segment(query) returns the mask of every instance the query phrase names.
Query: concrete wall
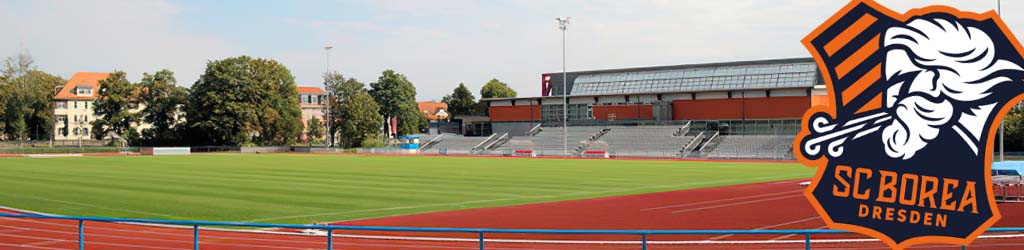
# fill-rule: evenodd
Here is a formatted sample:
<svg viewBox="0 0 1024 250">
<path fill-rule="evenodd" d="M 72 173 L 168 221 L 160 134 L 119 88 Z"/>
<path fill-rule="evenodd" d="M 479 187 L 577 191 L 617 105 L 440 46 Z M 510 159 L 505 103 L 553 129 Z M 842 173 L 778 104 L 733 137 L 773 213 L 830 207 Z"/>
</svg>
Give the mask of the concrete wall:
<svg viewBox="0 0 1024 250">
<path fill-rule="evenodd" d="M 241 147 L 240 150 L 241 153 L 274 153 L 289 152 L 291 151 L 291 147 L 287 146 L 280 146 L 278 147 Z"/>
<path fill-rule="evenodd" d="M 492 131 L 494 134 L 509 133 L 510 136 L 527 136 L 530 129 L 540 123 L 534 122 L 492 122 Z"/>
<path fill-rule="evenodd" d="M 142 155 L 191 155 L 191 148 L 187 147 L 147 147 L 140 150 Z"/>
</svg>

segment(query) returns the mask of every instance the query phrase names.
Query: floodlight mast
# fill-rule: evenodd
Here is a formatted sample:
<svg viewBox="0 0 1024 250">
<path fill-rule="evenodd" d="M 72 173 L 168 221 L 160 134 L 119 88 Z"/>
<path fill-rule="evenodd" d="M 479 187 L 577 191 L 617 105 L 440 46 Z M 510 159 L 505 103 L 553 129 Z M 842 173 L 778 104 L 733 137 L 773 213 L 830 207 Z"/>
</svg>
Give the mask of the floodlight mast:
<svg viewBox="0 0 1024 250">
<path fill-rule="evenodd" d="M 563 89 L 562 93 L 563 99 L 563 142 L 563 155 L 568 157 L 567 128 L 567 115 L 568 105 L 567 95 L 568 97 L 567 87 L 568 83 L 566 69 L 566 39 L 565 32 L 569 23 L 571 17 L 567 17 L 563 18 L 556 18 L 559 24 L 559 28 L 562 32 L 562 70 L 563 76 L 562 83 Z"/>
<path fill-rule="evenodd" d="M 1004 151 L 1005 149 L 1004 145 L 1005 141 L 1005 125 L 1003 120 L 1000 120 L 999 135 L 1000 140 L 999 143 L 999 153 L 1000 151 L 999 160 L 1000 162 L 1005 161 L 1005 155 Z M 997 0 L 997 16 L 1001 16 L 1001 0 Z"/>
<path fill-rule="evenodd" d="M 330 148 L 334 145 L 334 133 L 332 129 L 333 127 L 331 114 L 332 112 L 332 104 L 331 99 L 333 98 L 333 94 L 331 89 L 327 89 L 328 93 L 327 112 L 327 133 L 329 133 L 327 147 Z M 326 65 L 325 77 L 328 77 L 330 73 L 330 51 L 333 47 L 332 45 L 328 44 L 323 47 L 325 51 Z"/>
</svg>

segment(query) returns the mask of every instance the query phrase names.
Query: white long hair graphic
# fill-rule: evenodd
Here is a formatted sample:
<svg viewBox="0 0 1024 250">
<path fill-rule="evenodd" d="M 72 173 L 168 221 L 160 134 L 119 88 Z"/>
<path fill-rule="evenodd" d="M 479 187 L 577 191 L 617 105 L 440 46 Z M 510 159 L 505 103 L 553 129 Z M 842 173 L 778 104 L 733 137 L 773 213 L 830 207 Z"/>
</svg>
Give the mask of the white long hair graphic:
<svg viewBox="0 0 1024 250">
<path fill-rule="evenodd" d="M 916 18 L 904 26 L 891 27 L 884 32 L 882 41 L 886 55 L 883 72 L 886 81 L 892 84 L 885 92 L 885 107 L 889 109 L 894 119 L 882 129 L 881 138 L 887 155 L 893 158 L 910 159 L 939 135 L 942 128 L 949 127 L 956 131 L 977 155 L 986 120 L 997 105 L 996 101 L 984 102 L 991 93 L 992 88 L 1000 84 L 1011 83 L 1012 79 L 1003 75 L 1007 72 L 1024 71 L 1021 66 L 995 57 L 997 49 L 989 35 L 977 28 L 963 25 L 954 18 Z M 956 110 L 954 102 L 978 102 L 982 103 L 965 110 Z"/>
</svg>

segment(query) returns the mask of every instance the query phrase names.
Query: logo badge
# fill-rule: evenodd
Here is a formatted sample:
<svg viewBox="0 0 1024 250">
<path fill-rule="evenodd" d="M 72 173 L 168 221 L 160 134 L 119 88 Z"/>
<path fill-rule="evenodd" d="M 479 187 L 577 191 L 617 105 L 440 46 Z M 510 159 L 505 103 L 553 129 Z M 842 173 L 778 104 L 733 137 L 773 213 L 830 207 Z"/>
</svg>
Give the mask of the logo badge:
<svg viewBox="0 0 1024 250">
<path fill-rule="evenodd" d="M 966 246 L 1000 218 L 992 192 L 991 165 L 995 135 L 1003 115 L 1024 97 L 1024 60 L 1021 46 L 995 12 L 971 13 L 944 6 L 934 6 L 916 9 L 900 14 L 870 0 L 852 1 L 805 38 L 803 43 L 816 60 L 829 92 L 827 105 L 813 107 L 804 114 L 801 131 L 794 141 L 794 151 L 801 162 L 818 170 L 805 195 L 830 228 L 854 231 L 877 238 L 896 249 L 924 243 L 945 243 Z"/>
</svg>

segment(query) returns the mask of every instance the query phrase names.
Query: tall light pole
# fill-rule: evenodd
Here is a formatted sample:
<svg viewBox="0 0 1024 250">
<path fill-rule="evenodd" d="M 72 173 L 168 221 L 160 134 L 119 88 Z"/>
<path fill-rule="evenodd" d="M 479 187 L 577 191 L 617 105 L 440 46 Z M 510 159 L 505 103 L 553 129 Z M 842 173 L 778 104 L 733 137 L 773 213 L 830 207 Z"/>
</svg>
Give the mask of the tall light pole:
<svg viewBox="0 0 1024 250">
<path fill-rule="evenodd" d="M 327 132 L 331 135 L 327 136 L 329 141 L 327 147 L 330 148 L 334 145 L 334 132 L 332 129 L 332 119 L 331 115 L 332 111 L 332 102 L 330 101 L 333 96 L 332 90 L 328 89 L 327 115 Z M 328 44 L 323 47 L 325 51 L 326 62 L 326 66 L 325 77 L 328 77 L 328 74 L 330 74 L 330 51 L 333 47 L 332 45 Z"/>
<path fill-rule="evenodd" d="M 568 157 L 567 129 L 567 115 L 568 105 L 567 95 L 568 97 L 567 88 L 568 82 L 566 70 L 566 41 L 565 32 L 569 23 L 571 17 L 567 17 L 563 18 L 556 18 L 559 24 L 559 28 L 562 32 L 562 47 L 563 51 L 562 56 L 562 66 L 563 76 L 562 83 L 563 89 L 562 93 L 563 99 L 563 155 Z"/>
<path fill-rule="evenodd" d="M 999 146 L 1000 155 L 999 160 L 1001 162 L 1005 160 L 1004 144 L 1005 140 L 1005 126 L 1003 120 L 1001 120 L 1000 123 L 999 133 L 1000 137 Z M 997 15 L 1001 17 L 1001 0 L 997 0 Z"/>
</svg>

